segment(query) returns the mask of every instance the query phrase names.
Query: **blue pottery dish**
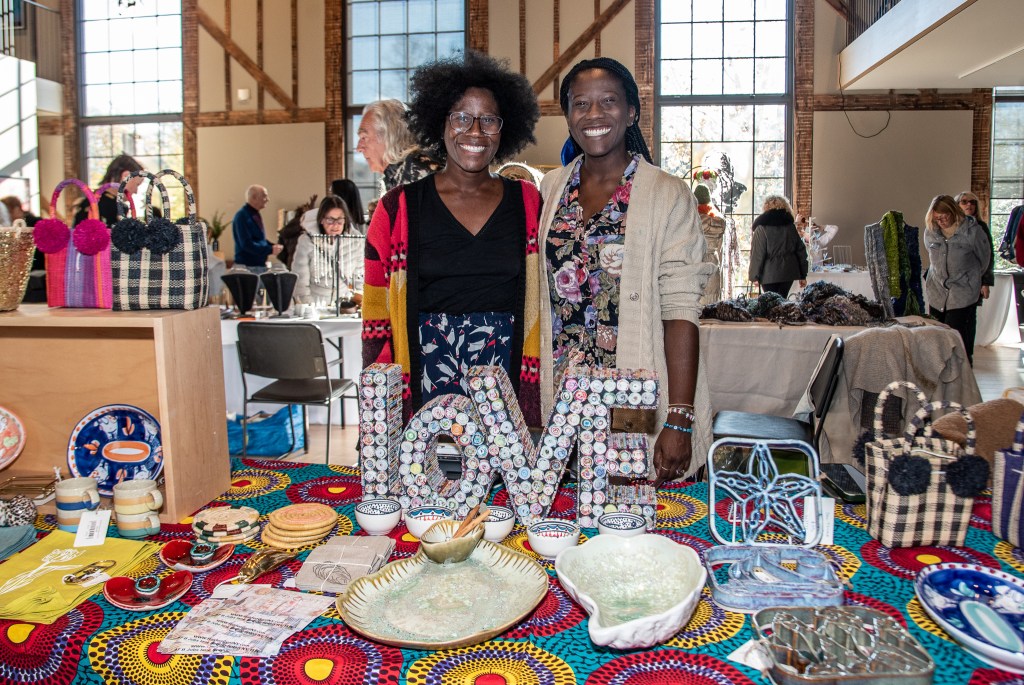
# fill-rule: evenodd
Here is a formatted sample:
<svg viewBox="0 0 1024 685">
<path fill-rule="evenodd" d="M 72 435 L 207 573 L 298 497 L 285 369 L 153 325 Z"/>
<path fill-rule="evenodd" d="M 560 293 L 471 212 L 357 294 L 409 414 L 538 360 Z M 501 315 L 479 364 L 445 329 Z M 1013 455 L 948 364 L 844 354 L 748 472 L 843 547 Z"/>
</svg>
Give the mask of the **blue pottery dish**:
<svg viewBox="0 0 1024 685">
<path fill-rule="evenodd" d="M 968 563 L 943 563 L 928 566 L 921 570 L 915 580 L 915 591 L 923 607 L 933 620 L 975 657 L 1001 669 L 1017 673 L 1024 673 L 1024 581 L 1001 571 Z"/>
<path fill-rule="evenodd" d="M 417 538 L 421 537 L 431 525 L 441 520 L 450 520 L 454 519 L 454 514 L 453 510 L 445 507 L 433 506 L 423 506 L 410 509 L 406 512 L 405 517 L 406 526 L 409 532 Z"/>
<path fill-rule="evenodd" d="M 642 516 L 633 513 L 616 511 L 603 514 L 598 519 L 597 526 L 600 534 L 611 534 L 623 537 L 630 537 L 645 534 L 647 527 L 647 520 Z"/>
<path fill-rule="evenodd" d="M 67 460 L 70 471 L 75 476 L 96 478 L 99 495 L 113 497 L 113 486 L 122 481 L 140 479 L 156 479 L 163 468 L 161 429 L 158 420 L 143 409 L 129 405 L 106 405 L 90 412 L 77 423 L 69 439 Z"/>
</svg>

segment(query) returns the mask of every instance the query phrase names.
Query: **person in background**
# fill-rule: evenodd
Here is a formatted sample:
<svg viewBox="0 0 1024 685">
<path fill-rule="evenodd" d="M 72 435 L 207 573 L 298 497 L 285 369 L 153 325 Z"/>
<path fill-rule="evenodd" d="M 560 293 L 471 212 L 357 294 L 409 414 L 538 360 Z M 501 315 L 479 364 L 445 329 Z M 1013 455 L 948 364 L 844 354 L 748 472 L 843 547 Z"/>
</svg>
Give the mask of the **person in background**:
<svg viewBox="0 0 1024 685">
<path fill-rule="evenodd" d="M 406 120 L 406 106 L 398 100 L 386 99 L 373 102 L 364 107 L 361 121 L 357 131 L 358 139 L 356 150 L 364 156 L 372 172 L 382 174 L 381 194 L 401 185 L 413 182 L 435 172 L 441 167 L 441 163 L 427 152 L 419 148 Z"/>
<path fill-rule="evenodd" d="M 983 291 L 983 279 L 991 261 L 991 240 L 975 219 L 962 211 L 959 204 L 949 195 L 937 195 L 930 203 L 925 219 L 924 241 L 928 252 L 930 266 L 925 280 L 926 298 L 931 316 L 948 325 L 960 334 L 969 361 L 973 366 L 973 351 L 977 320 L 977 302 Z"/>
<path fill-rule="evenodd" d="M 542 183 L 543 205 L 539 243 L 545 261 L 541 281 L 541 372 L 543 415 L 548 415 L 564 369 L 575 364 L 593 367 L 653 370 L 662 381 L 655 424 L 649 429 L 656 483 L 683 477 L 700 463 L 711 442 L 711 406 L 706 375 L 699 366 L 698 304 L 715 265 L 704 261 L 706 245 L 694 196 L 686 182 L 655 167 L 639 126 L 641 105 L 637 84 L 628 69 L 615 60 L 604 57 L 578 62 L 563 79 L 559 96 L 572 144 L 570 164 L 547 174 Z M 613 415 L 612 428 L 624 428 Z"/>
<path fill-rule="evenodd" d="M 958 205 L 965 215 L 973 218 L 984 231 L 988 239 L 990 249 L 992 246 L 991 232 L 987 223 L 981 220 L 981 208 L 978 196 L 968 190 L 958 194 L 955 198 Z M 991 288 L 995 285 L 994 269 L 995 263 L 995 256 L 994 247 L 990 252 L 989 266 L 986 270 L 982 280 L 982 286 L 977 303 L 978 307 L 982 305 L 984 299 L 989 297 Z"/>
<path fill-rule="evenodd" d="M 754 220 L 748 274 L 749 279 L 754 286 L 760 285 L 764 291 L 777 293 L 787 298 L 794 281 L 799 281 L 801 287 L 805 287 L 808 265 L 806 246 L 796 228 L 793 210 L 788 200 L 783 196 L 771 195 L 764 200 L 763 213 Z"/>
<path fill-rule="evenodd" d="M 264 226 L 260 211 L 267 206 L 269 199 L 267 189 L 259 185 L 252 185 L 246 190 L 245 203 L 234 216 L 232 222 L 232 229 L 235 247 L 235 265 L 241 265 L 255 273 L 266 271 L 266 263 L 269 256 L 279 254 L 283 248 L 282 245 L 270 243 L 266 238 Z"/>
<path fill-rule="evenodd" d="M 334 286 L 339 285 L 339 290 L 344 290 L 347 273 L 338 273 L 336 282 L 333 270 L 341 270 L 345 260 L 337 260 L 338 255 L 328 242 L 314 241 L 310 236 L 315 235 L 340 236 L 352 222 L 349 210 L 342 199 L 333 195 L 327 195 L 316 210 L 315 226 L 306 228 L 299 234 L 291 269 L 298 276 L 293 297 L 297 303 L 314 303 L 319 300 L 329 302 L 335 293 Z M 338 296 L 344 298 L 344 293 L 339 291 Z"/>
<path fill-rule="evenodd" d="M 441 170 L 418 181 L 394 188 L 382 197 L 371 220 L 366 243 L 362 357 L 364 366 L 376 362 L 401 364 L 404 378 L 403 405 L 405 418 L 431 398 L 450 393 L 467 394 L 465 372 L 473 365 L 501 365 L 507 370 L 528 426 L 540 426 L 539 388 L 536 377 L 539 354 L 537 280 L 540 273 L 536 242 L 540 197 L 533 183 L 503 178 L 490 172 L 491 162 L 507 160 L 535 140 L 533 130 L 541 113 L 530 81 L 489 56 L 470 51 L 463 55 L 419 67 L 409 83 L 412 96 L 409 124 L 419 141 L 446 163 Z"/>
<path fill-rule="evenodd" d="M 287 268 L 291 269 L 298 239 L 304 230 L 302 224 L 305 214 L 311 210 L 314 214 L 313 222 L 315 222 L 315 214 L 317 207 L 317 194 L 312 194 L 308 201 L 296 207 L 288 220 L 278 232 L 278 243 L 282 246 L 282 250 L 278 253 L 277 257 Z"/>
<path fill-rule="evenodd" d="M 0 198 L 0 201 L 8 211 L 11 222 L 21 219 L 24 220 L 27 226 L 32 227 L 39 221 L 39 217 L 24 209 L 22 202 L 18 197 L 12 195 Z"/>
<path fill-rule="evenodd" d="M 142 165 L 128 154 L 121 154 L 114 158 L 108 166 L 100 182 L 100 186 L 109 183 L 121 183 L 134 172 L 143 170 Z M 98 197 L 97 203 L 101 220 L 109 226 L 113 226 L 118 221 L 117 191 L 113 189 L 108 189 Z M 83 198 L 75 205 L 74 226 L 88 217 L 89 205 Z M 142 177 L 135 177 L 126 185 L 126 193 L 130 197 L 135 195 L 144 180 Z M 159 216 L 159 202 L 154 209 L 154 216 Z"/>
<path fill-rule="evenodd" d="M 349 213 L 348 217 L 351 222 L 347 228 L 352 229 L 361 235 L 366 233 L 367 221 L 364 208 L 359 190 L 355 183 L 348 179 L 337 179 L 331 183 L 331 194 L 340 198 L 344 201 Z"/>
</svg>

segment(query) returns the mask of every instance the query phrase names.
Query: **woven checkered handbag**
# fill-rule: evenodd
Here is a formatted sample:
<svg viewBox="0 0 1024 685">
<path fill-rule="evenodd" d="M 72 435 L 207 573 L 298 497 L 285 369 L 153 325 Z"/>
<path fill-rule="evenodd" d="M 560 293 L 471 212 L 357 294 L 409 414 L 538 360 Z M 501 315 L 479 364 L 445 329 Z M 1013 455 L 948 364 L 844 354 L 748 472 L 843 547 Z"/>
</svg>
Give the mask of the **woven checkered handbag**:
<svg viewBox="0 0 1024 685">
<path fill-rule="evenodd" d="M 994 453 L 992 503 L 992 526 L 993 534 L 1020 548 L 1024 542 L 1024 522 L 1021 515 L 1024 508 L 1024 445 L 1024 413 L 1018 421 L 1012 446 L 1006 449 L 998 450 Z"/>
<path fill-rule="evenodd" d="M 58 199 L 62 191 L 70 185 L 76 185 L 83 194 L 89 205 L 88 217 L 71 230 L 63 220 L 57 217 L 40 220 L 35 226 L 33 236 L 37 246 L 45 255 L 47 302 L 50 307 L 66 307 L 111 309 L 112 299 L 110 231 L 99 218 L 97 197 L 80 179 L 70 178 L 58 183 L 51 197 L 51 207 L 56 211 Z"/>
<path fill-rule="evenodd" d="M 133 207 L 130 218 L 123 217 L 127 208 L 125 190 L 128 179 L 122 182 L 118 192 L 119 220 L 112 230 L 113 252 L 113 310 L 195 309 L 207 306 L 209 290 L 208 259 L 205 227 L 197 218 L 193 190 L 185 178 L 171 170 L 164 170 L 155 175 L 141 170 L 130 175 L 149 178 L 150 186 L 146 201 L 146 223 L 137 219 Z M 187 216 L 173 223 L 169 219 L 170 203 L 166 188 L 159 179 L 171 175 L 182 184 L 186 197 Z M 151 218 L 151 193 L 154 187 L 160 192 L 164 216 L 156 219 Z"/>
<path fill-rule="evenodd" d="M 959 404 L 945 401 L 929 403 L 918 387 L 908 381 L 895 381 L 880 393 L 876 404 L 874 425 L 875 439 L 865 445 L 868 526 L 868 533 L 887 547 L 905 547 L 943 545 L 963 546 L 973 506 L 973 497 L 957 496 L 946 479 L 951 466 L 956 460 L 975 454 L 976 429 L 972 418 Z M 886 438 L 883 429 L 883 410 L 885 402 L 893 391 L 901 387 L 911 390 L 921 405 L 900 438 Z M 934 411 L 951 409 L 964 415 L 968 428 L 965 448 L 952 441 L 935 437 L 929 420 Z"/>
</svg>

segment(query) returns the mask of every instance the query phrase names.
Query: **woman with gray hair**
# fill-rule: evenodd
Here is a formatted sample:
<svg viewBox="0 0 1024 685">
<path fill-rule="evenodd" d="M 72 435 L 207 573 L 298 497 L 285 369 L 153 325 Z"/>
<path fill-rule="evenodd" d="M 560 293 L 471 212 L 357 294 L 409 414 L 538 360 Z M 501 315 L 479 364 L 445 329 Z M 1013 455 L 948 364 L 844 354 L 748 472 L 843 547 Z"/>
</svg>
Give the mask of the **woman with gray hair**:
<svg viewBox="0 0 1024 685">
<path fill-rule="evenodd" d="M 799 280 L 801 287 L 805 286 L 808 267 L 806 246 L 796 228 L 793 209 L 784 196 L 772 195 L 765 199 L 762 214 L 755 219 L 752 225 L 754 231 L 752 236 L 748 276 L 753 286 L 759 284 L 764 291 L 775 292 L 786 298 L 794 281 Z"/>
<path fill-rule="evenodd" d="M 400 185 L 411 183 L 437 171 L 441 163 L 417 147 L 415 138 L 408 128 L 406 120 L 406 106 L 397 99 L 386 99 L 373 102 L 364 107 L 361 123 L 358 128 L 358 141 L 356 150 L 364 156 L 372 172 L 383 174 L 382 193 Z"/>
</svg>

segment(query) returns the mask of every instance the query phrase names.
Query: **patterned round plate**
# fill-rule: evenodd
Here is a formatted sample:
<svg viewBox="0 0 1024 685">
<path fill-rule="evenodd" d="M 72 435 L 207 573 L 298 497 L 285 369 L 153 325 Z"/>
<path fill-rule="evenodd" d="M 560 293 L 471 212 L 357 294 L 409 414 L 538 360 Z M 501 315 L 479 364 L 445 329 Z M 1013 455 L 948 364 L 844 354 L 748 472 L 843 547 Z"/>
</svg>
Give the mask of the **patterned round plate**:
<svg viewBox="0 0 1024 685">
<path fill-rule="evenodd" d="M 72 475 L 96 478 L 99 494 L 112 497 L 114 485 L 123 481 L 137 479 L 156 479 L 163 467 L 163 461 L 160 426 L 157 420 L 145 410 L 129 405 L 107 405 L 91 411 L 76 425 L 69 440 L 67 460 Z"/>
<path fill-rule="evenodd" d="M 5 468 L 19 456 L 25 445 L 26 439 L 26 434 L 24 426 L 17 416 L 4 407 L 0 407 L 0 469 Z"/>
<path fill-rule="evenodd" d="M 915 581 L 915 590 L 921 604 L 932 619 L 977 658 L 1000 668 L 1016 673 L 1024 673 L 1024 582 L 1004 572 L 972 564 L 945 563 L 928 566 L 919 573 Z"/>
<path fill-rule="evenodd" d="M 313 502 L 285 506 L 270 513 L 268 519 L 273 526 L 280 531 L 319 531 L 336 523 L 338 518 L 337 512 L 327 505 Z"/>
<path fill-rule="evenodd" d="M 233 506 L 210 507 L 199 512 L 193 517 L 192 527 L 195 531 L 207 534 L 221 533 L 225 535 L 233 535 L 252 529 L 261 516 L 256 509 L 246 506 Z"/>
</svg>

